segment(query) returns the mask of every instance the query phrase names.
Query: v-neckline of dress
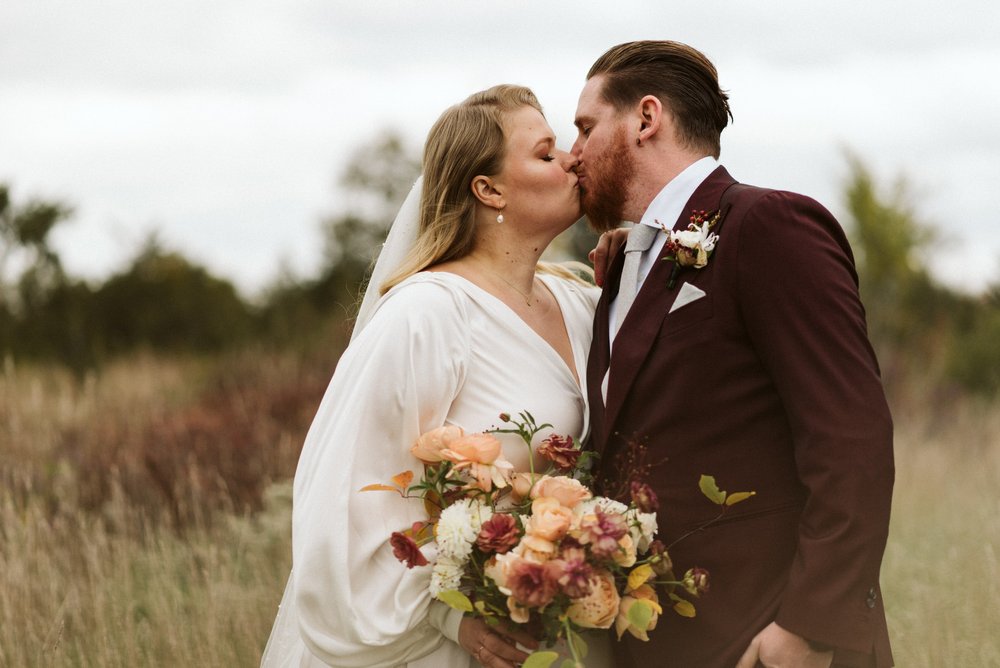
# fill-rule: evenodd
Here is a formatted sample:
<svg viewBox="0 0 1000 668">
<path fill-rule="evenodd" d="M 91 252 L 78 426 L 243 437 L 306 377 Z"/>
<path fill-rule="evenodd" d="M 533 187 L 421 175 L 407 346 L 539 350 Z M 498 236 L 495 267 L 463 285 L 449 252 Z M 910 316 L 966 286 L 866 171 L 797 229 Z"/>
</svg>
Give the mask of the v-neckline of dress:
<svg viewBox="0 0 1000 668">
<path fill-rule="evenodd" d="M 572 368 L 555 347 L 526 322 L 517 312 L 501 299 L 467 278 L 449 271 L 428 271 L 429 275 L 447 275 L 455 278 L 506 310 L 520 325 L 525 330 L 551 354 L 559 361 L 559 365 L 568 374 L 573 386 L 575 386 L 578 392 L 583 393 L 582 378 L 579 362 L 579 358 L 574 339 L 567 321 L 566 310 L 560 300 L 558 293 L 545 279 L 545 275 L 536 275 L 554 298 L 570 345 L 570 352 L 572 356 Z"/>
</svg>

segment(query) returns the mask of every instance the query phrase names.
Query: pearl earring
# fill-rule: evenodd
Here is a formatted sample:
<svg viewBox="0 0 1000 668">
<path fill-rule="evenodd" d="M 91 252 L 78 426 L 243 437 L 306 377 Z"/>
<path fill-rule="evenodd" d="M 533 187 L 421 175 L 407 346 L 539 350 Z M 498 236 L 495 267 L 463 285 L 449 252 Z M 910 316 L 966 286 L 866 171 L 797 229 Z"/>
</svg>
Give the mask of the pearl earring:
<svg viewBox="0 0 1000 668">
<path fill-rule="evenodd" d="M 504 221 L 504 217 L 501 211 L 501 209 L 498 209 L 498 214 L 496 218 L 496 222 L 501 225 Z"/>
</svg>

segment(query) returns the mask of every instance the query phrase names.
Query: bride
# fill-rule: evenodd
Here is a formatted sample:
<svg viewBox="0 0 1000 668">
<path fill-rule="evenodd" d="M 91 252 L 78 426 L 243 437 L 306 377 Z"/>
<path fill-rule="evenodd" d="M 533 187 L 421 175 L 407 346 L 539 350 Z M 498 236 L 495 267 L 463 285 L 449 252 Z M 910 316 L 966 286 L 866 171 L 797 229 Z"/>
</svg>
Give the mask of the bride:
<svg viewBox="0 0 1000 668">
<path fill-rule="evenodd" d="M 429 597 L 430 567 L 406 568 L 395 558 L 388 542 L 391 533 L 426 518 L 422 503 L 390 494 L 358 493 L 362 487 L 419 465 L 408 450 L 420 434 L 448 423 L 476 433 L 497 425 L 499 413 L 526 410 L 554 426 L 554 432 L 582 439 L 588 432 L 585 371 L 598 290 L 561 269 L 538 264 L 547 245 L 581 216 L 575 157 L 555 148 L 555 138 L 531 90 L 504 84 L 473 95 L 443 113 L 426 138 L 422 175 L 394 223 L 359 314 L 351 344 L 342 356 L 305 442 L 293 484 L 293 571 L 261 666 L 393 666 L 451 668 L 476 666 L 513 667 L 528 657 L 517 645 L 538 646 L 527 635 L 491 627 Z M 502 435 L 505 455 L 518 471 L 528 469 L 527 454 L 517 435 Z M 590 640 L 589 666 L 600 666 L 605 633 Z"/>
</svg>

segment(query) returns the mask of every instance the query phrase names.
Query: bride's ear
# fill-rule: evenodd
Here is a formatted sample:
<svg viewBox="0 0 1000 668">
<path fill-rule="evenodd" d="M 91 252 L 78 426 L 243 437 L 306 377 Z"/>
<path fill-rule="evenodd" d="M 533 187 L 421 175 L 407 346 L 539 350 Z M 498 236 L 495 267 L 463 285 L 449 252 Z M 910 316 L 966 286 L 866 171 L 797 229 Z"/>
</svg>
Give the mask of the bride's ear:
<svg viewBox="0 0 1000 668">
<path fill-rule="evenodd" d="M 496 183 L 489 177 L 480 175 L 473 178 L 471 185 L 471 189 L 475 197 L 483 204 L 492 209 L 501 209 L 506 205 L 503 196 L 496 188 Z"/>
</svg>

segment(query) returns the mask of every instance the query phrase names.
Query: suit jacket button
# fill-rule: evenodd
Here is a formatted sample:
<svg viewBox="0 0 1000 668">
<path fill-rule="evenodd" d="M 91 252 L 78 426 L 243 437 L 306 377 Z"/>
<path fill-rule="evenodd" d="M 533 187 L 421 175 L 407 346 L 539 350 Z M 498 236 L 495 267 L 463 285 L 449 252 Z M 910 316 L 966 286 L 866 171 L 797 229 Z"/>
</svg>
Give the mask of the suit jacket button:
<svg viewBox="0 0 1000 668">
<path fill-rule="evenodd" d="M 866 601 L 866 604 L 869 609 L 873 609 L 875 607 L 877 598 L 877 592 L 874 587 L 869 590 Z"/>
</svg>

